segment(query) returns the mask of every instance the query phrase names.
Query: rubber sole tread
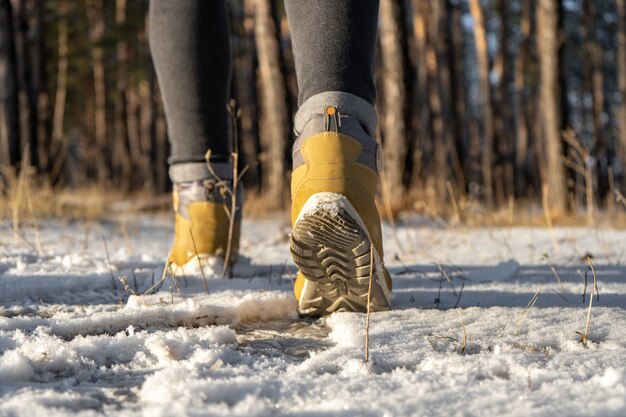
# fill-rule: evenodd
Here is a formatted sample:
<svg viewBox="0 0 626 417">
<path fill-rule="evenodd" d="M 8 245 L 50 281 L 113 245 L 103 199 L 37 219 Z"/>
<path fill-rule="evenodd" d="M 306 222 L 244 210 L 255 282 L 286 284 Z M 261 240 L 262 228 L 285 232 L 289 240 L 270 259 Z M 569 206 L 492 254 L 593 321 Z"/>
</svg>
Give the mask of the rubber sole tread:
<svg viewBox="0 0 626 417">
<path fill-rule="evenodd" d="M 339 311 L 367 312 L 367 301 L 370 277 L 371 243 L 367 234 L 344 208 L 329 210 L 321 208 L 305 215 L 296 222 L 290 238 L 290 250 L 295 263 L 303 275 L 317 287 L 314 296 L 300 300 L 300 314 L 307 316 L 317 316 Z M 381 311 L 389 309 L 388 303 L 375 279 L 376 271 L 375 269 L 372 287 L 371 311 Z"/>
</svg>

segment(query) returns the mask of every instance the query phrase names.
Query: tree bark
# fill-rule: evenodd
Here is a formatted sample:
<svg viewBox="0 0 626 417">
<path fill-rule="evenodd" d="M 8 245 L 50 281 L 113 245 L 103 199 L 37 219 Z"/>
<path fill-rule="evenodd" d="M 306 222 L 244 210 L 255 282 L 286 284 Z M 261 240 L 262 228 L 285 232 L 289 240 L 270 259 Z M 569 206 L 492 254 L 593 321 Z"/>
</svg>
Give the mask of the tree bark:
<svg viewBox="0 0 626 417">
<path fill-rule="evenodd" d="M 547 184 L 549 194 L 548 203 L 550 210 L 558 214 L 566 211 L 567 197 L 564 167 L 562 161 L 562 143 L 561 136 L 558 77 L 557 3 L 553 0 L 537 0 L 537 40 L 540 70 L 539 101 L 540 114 L 539 121 L 541 126 L 542 144 L 545 150 L 545 162 L 543 183 Z"/>
<path fill-rule="evenodd" d="M 263 189 L 265 190 L 264 195 L 269 203 L 277 208 L 282 206 L 284 202 L 285 180 L 285 165 L 284 161 L 285 143 L 288 136 L 288 128 L 285 86 L 280 68 L 280 54 L 276 23 L 273 16 L 271 2 L 267 0 L 257 0 L 255 7 L 255 36 L 259 62 L 259 90 L 261 101 L 261 118 L 260 131 L 261 141 L 265 156 L 262 161 L 264 178 Z"/>
<path fill-rule="evenodd" d="M 407 150 L 405 138 L 405 98 L 404 71 L 402 45 L 402 32 L 400 24 L 399 6 L 397 0 L 380 0 L 380 12 L 379 31 L 382 62 L 383 84 L 383 113 L 381 123 L 383 139 L 385 163 L 384 187 L 386 196 L 392 206 L 400 205 L 404 194 L 403 177 Z"/>
</svg>

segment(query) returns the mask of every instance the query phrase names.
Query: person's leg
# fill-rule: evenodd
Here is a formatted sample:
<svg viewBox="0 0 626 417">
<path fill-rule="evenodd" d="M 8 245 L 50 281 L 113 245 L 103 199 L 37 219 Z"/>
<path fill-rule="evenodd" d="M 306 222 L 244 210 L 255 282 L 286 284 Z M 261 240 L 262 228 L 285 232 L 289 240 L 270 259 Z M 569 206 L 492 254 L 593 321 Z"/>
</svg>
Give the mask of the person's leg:
<svg viewBox="0 0 626 417">
<path fill-rule="evenodd" d="M 171 147 L 170 166 L 170 176 L 173 182 L 200 180 L 209 177 L 204 157 L 209 148 L 215 165 L 230 160 L 228 133 L 228 116 L 226 106 L 228 99 L 231 69 L 231 61 L 226 0 L 199 1 L 195 0 L 150 0 L 150 46 L 164 105 Z"/>
<path fill-rule="evenodd" d="M 373 107 L 376 95 L 373 73 L 379 5 L 379 0 L 284 0 L 291 32 L 299 91 L 299 108 L 295 122 L 296 131 L 300 132 L 312 114 L 319 112 L 320 107 L 331 105 L 337 106 L 340 112 L 347 108 L 358 118 L 372 137 L 375 133 L 376 123 L 376 114 Z"/>
<path fill-rule="evenodd" d="M 374 139 L 377 120 L 374 107 L 375 93 L 373 66 L 377 32 L 378 0 L 285 0 L 292 37 L 298 83 L 300 89 L 299 108 L 295 120 L 297 138 L 293 150 L 291 251 L 299 272 L 294 289 L 299 302 L 299 313 L 306 315 L 320 315 L 342 310 L 366 311 L 369 303 L 373 311 L 389 309 L 390 303 L 391 279 L 383 263 L 382 233 L 379 215 L 374 200 L 377 188 L 381 150 Z M 367 295 L 372 274 L 371 301 Z"/>
<path fill-rule="evenodd" d="M 232 262 L 237 252 L 241 211 L 241 189 L 238 193 L 236 213 L 232 216 L 235 221 L 232 225 L 224 208 L 231 209 L 231 193 L 223 187 L 232 188 L 232 165 L 229 147 L 228 116 L 226 105 L 228 100 L 231 68 L 227 6 L 225 0 L 150 0 L 150 47 L 164 104 L 171 150 L 169 175 L 173 183 L 173 197 L 176 216 L 174 243 L 170 255 L 171 262 L 181 267 L 192 260 L 217 255 Z M 210 169 L 204 155 L 211 150 Z"/>
</svg>

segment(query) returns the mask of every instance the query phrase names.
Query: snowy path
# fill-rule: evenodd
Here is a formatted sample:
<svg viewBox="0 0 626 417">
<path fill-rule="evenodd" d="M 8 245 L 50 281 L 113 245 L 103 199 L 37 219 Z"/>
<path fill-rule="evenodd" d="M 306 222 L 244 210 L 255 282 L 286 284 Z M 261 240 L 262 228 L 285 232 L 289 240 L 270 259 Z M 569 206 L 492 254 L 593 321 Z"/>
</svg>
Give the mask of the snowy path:
<svg viewBox="0 0 626 417">
<path fill-rule="evenodd" d="M 234 280 L 220 280 L 209 270 L 208 296 L 198 272 L 179 276 L 175 287 L 169 279 L 157 294 L 131 298 L 118 280 L 114 291 L 102 237 L 106 240 L 115 277 L 125 276 L 130 290 L 141 292 L 159 280 L 172 233 L 165 218 L 136 216 L 109 223 L 44 223 L 40 228 L 41 253 L 33 229 L 22 231 L 28 241 L 17 245 L 4 224 L 0 230 L 0 416 L 188 416 L 211 415 L 248 416 L 554 416 L 625 416 L 626 408 L 626 232 L 580 228 L 556 229 L 554 239 L 545 229 L 441 229 L 409 218 L 395 231 L 385 229 L 386 259 L 394 278 L 394 311 L 373 314 L 370 331 L 370 363 L 363 363 L 365 315 L 342 313 L 317 321 L 298 320 L 292 295 L 293 268 L 287 246 L 288 225 L 281 220 L 248 221 L 243 225 L 243 261 L 236 266 Z M 576 332 L 584 330 L 593 278 L 585 256 L 592 255 L 598 281 L 599 299 L 594 298 L 587 347 Z M 538 300 L 520 325 L 524 308 L 538 291 Z M 583 297 L 585 272 L 588 283 Z"/>
</svg>

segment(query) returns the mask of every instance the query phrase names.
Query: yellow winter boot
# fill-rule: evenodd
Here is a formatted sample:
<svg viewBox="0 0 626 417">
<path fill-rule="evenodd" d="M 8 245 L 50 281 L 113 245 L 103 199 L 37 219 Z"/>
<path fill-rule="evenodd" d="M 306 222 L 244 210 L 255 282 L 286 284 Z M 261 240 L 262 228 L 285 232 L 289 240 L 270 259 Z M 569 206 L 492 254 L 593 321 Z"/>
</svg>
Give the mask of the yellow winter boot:
<svg viewBox="0 0 626 417">
<path fill-rule="evenodd" d="M 314 316 L 328 314 L 335 311 L 352 311 L 363 312 L 367 310 L 370 273 L 372 273 L 371 299 L 370 304 L 372 311 L 388 310 L 390 306 L 391 280 L 383 262 L 381 223 L 374 200 L 377 189 L 381 150 L 375 141 L 368 135 L 355 118 L 339 114 L 337 108 L 330 106 L 325 109 L 325 114 L 314 115 L 301 132 L 294 146 L 294 167 L 291 184 L 292 202 L 292 230 L 290 247 L 293 259 L 299 270 L 294 290 L 299 303 L 299 314 Z"/>
<path fill-rule="evenodd" d="M 232 234 L 230 230 L 230 221 L 229 214 L 231 210 L 232 192 L 232 181 L 221 181 L 210 179 L 206 180 L 174 183 L 173 198 L 173 203 L 176 216 L 175 225 L 175 237 L 170 256 L 171 262 L 177 266 L 183 266 L 197 257 L 200 259 L 217 256 L 227 261 L 229 265 L 233 263 L 237 255 L 240 234 L 242 194 L 240 188 L 237 193 Z"/>
</svg>

